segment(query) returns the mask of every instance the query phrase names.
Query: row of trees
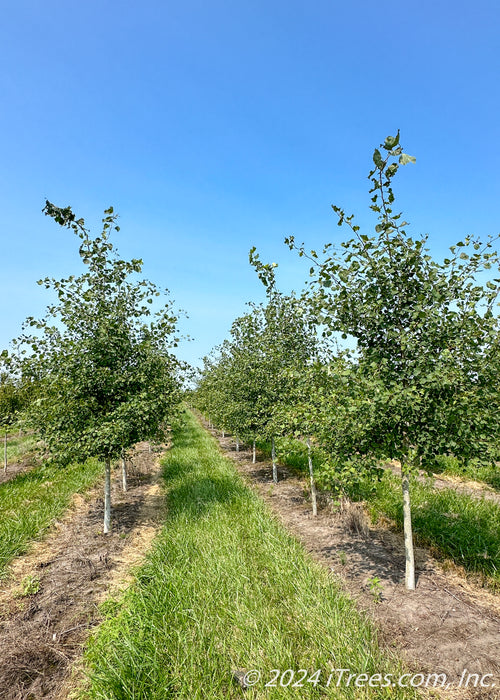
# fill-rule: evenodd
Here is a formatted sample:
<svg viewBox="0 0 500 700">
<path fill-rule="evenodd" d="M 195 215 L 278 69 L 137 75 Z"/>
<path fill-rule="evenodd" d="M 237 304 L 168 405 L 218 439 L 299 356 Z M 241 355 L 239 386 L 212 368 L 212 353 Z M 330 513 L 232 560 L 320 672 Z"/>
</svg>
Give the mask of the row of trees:
<svg viewBox="0 0 500 700">
<path fill-rule="evenodd" d="M 396 459 L 401 462 L 407 587 L 413 590 L 415 581 L 412 540 L 409 475 L 414 468 L 430 466 L 437 455 L 451 453 L 463 459 L 491 460 L 497 458 L 496 429 L 499 398 L 499 345 L 497 305 L 500 290 L 499 259 L 493 238 L 483 242 L 470 236 L 451 248 L 450 256 L 439 262 L 433 259 L 424 238 L 410 238 L 401 214 L 394 210 L 393 179 L 400 166 L 416 160 L 403 152 L 397 133 L 375 149 L 370 177 L 371 208 L 378 218 L 374 233 L 367 236 L 341 208 L 333 205 L 340 226 L 347 226 L 351 235 L 336 246 L 328 243 L 321 254 L 297 245 L 292 237 L 285 242 L 310 262 L 310 279 L 300 300 L 283 298 L 275 290 L 275 263 L 263 264 L 253 248 L 249 257 L 268 291 L 268 305 L 234 322 L 230 340 L 223 345 L 217 358 L 206 361 L 197 392 L 198 402 L 221 425 L 239 434 L 267 435 L 293 431 L 295 435 L 309 436 L 329 454 L 327 471 L 338 486 L 363 474 L 377 474 L 381 460 Z M 340 351 L 323 341 L 343 338 L 351 348 Z M 284 312 L 279 324 L 270 323 L 278 299 Z"/>
<path fill-rule="evenodd" d="M 0 398 L 5 403 L 4 422 L 12 421 L 19 407 L 14 405 L 16 396 L 27 396 L 23 410 L 27 424 L 34 429 L 60 464 L 96 457 L 105 464 L 105 490 L 104 533 L 109 532 L 111 524 L 110 478 L 112 461 L 119 459 L 138 441 L 161 439 L 168 422 L 172 420 L 180 399 L 181 366 L 170 350 L 177 344 L 177 316 L 166 293 L 151 282 L 137 277 L 143 267 L 140 258 L 127 261 L 120 258 L 110 239 L 112 232 L 120 231 L 112 207 L 104 213 L 102 234 L 92 239 L 83 219 L 77 219 L 70 208 L 60 208 L 47 201 L 43 212 L 79 238 L 79 255 L 86 269 L 81 275 L 59 280 L 47 278 L 38 282 L 55 293 L 55 299 L 42 319 L 28 318 L 10 356 L 2 355 L 9 376 L 1 387 Z"/>
</svg>

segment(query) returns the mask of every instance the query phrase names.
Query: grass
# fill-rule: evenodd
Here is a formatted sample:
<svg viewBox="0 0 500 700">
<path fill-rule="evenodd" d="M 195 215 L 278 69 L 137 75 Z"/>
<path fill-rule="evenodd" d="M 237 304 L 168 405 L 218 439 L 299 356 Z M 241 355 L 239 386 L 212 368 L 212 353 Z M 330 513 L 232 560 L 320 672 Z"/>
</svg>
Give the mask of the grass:
<svg viewBox="0 0 500 700">
<path fill-rule="evenodd" d="M 494 488 L 495 490 L 500 491 L 500 470 L 498 465 L 491 463 L 487 465 L 477 464 L 473 461 L 465 465 L 455 457 L 443 455 L 437 459 L 432 471 L 436 474 L 450 475 L 473 480 L 487 484 Z"/>
<path fill-rule="evenodd" d="M 33 456 L 36 451 L 38 439 L 33 433 L 23 433 L 20 437 L 17 431 L 14 433 L 10 433 L 7 442 L 7 465 L 11 464 Z M 3 468 L 4 460 L 4 435 L 0 430 L 0 468 Z"/>
<path fill-rule="evenodd" d="M 493 502 L 458 493 L 452 489 L 437 490 L 432 487 L 432 479 L 422 483 L 412 478 L 411 494 L 413 531 L 421 544 L 432 547 L 435 554 L 452 560 L 469 572 L 480 574 L 493 590 L 500 591 L 500 507 Z M 356 483 L 350 496 L 355 500 L 361 499 L 365 500 L 372 518 L 375 522 L 383 516 L 391 519 L 401 531 L 403 526 L 401 483 L 399 478 L 386 471 L 380 483 L 366 482 Z M 284 463 L 303 473 L 307 473 L 307 456 L 303 443 L 286 440 L 282 445 L 277 441 L 278 455 Z M 444 471 L 459 469 L 457 460 L 443 458 L 439 463 Z M 262 442 L 259 447 L 268 454 L 268 445 Z M 321 467 L 316 470 L 318 481 L 321 481 Z"/>
<path fill-rule="evenodd" d="M 441 554 L 452 559 L 456 563 L 463 566 L 467 571 L 481 574 L 493 589 L 500 591 L 500 506 L 490 501 L 473 498 L 450 489 L 437 490 L 432 487 L 432 480 L 422 483 L 413 478 L 411 484 L 412 516 L 413 530 L 421 543 L 437 548 Z M 367 499 L 368 507 L 374 521 L 384 515 L 392 519 L 402 529 L 403 522 L 401 488 L 400 479 L 387 472 L 372 496 Z"/>
<path fill-rule="evenodd" d="M 83 492 L 96 482 L 102 471 L 101 465 L 95 460 L 89 460 L 83 464 L 73 464 L 66 467 L 49 466 L 44 464 L 20 475 L 0 485 L 0 577 L 4 574 L 7 564 L 16 556 L 25 552 L 32 540 L 41 537 L 56 518 L 60 516 L 68 506 L 72 495 L 76 492 Z"/>
<path fill-rule="evenodd" d="M 193 700 L 215 700 L 243 698 L 242 689 L 234 680 L 233 673 L 254 669 L 261 671 L 262 681 L 245 691 L 245 698 L 414 698 L 417 691 L 403 688 L 333 687 L 325 687 L 329 670 L 343 668 L 365 674 L 403 673 L 398 662 L 380 652 L 374 631 L 326 570 L 313 562 L 296 541 L 284 531 L 261 500 L 243 482 L 228 459 L 222 456 L 214 441 L 189 413 L 184 424 L 174 430 L 173 446 L 163 462 L 168 505 L 166 522 L 133 586 L 118 600 L 105 604 L 105 620 L 89 642 L 86 659 L 89 681 L 81 692 L 81 699 L 118 700 L 164 700 L 170 698 Z M 304 687 L 264 687 L 274 675 L 271 669 L 324 671 L 317 684 L 304 682 Z"/>
</svg>

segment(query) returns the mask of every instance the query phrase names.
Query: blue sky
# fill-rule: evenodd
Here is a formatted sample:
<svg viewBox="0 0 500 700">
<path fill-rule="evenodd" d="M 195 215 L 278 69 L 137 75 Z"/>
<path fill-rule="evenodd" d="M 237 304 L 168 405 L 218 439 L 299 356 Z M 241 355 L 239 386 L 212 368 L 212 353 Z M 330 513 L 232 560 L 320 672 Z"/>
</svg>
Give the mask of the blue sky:
<svg viewBox="0 0 500 700">
<path fill-rule="evenodd" d="M 62 277 L 80 271 L 76 239 L 40 213 L 46 198 L 61 206 L 70 205 L 97 234 L 103 210 L 112 205 L 120 215 L 121 232 L 115 240 L 122 257 L 143 257 L 145 276 L 170 289 L 172 297 L 190 316 L 183 329 L 196 339 L 180 351 L 183 357 L 193 363 L 226 337 L 233 318 L 245 311 L 245 301 L 263 299 L 263 290 L 247 259 L 249 247 L 256 245 L 264 261 L 278 261 L 281 288 L 301 290 L 308 268 L 282 244 L 290 233 L 313 249 L 342 236 L 329 205 L 343 205 L 369 233 L 375 223 L 369 210 L 367 175 L 374 147 L 399 128 L 404 149 L 418 160 L 403 170 L 395 183 L 396 199 L 415 235 L 426 233 L 436 257 L 467 233 L 500 234 L 500 47 L 500 6 L 493 0 L 471 2 L 378 0 L 337 1 L 259 0 L 166 1 L 88 0 L 84 2 L 20 0 L 3 5 L 0 27 L 1 90 L 0 231 L 2 250 L 0 348 L 18 335 L 24 317 L 41 314 L 50 298 L 35 281 L 44 276 Z"/>
</svg>

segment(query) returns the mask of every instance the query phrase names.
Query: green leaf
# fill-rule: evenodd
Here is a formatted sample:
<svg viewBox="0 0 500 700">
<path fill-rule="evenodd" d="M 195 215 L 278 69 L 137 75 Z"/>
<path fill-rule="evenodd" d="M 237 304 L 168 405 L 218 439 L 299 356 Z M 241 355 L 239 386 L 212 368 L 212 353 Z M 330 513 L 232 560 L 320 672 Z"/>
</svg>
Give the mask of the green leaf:
<svg viewBox="0 0 500 700">
<path fill-rule="evenodd" d="M 399 130 L 396 136 L 388 136 L 385 140 L 384 144 L 384 148 L 387 150 L 391 150 L 396 146 L 398 145 L 400 137 Z"/>
<path fill-rule="evenodd" d="M 416 163 L 416 158 L 405 153 L 402 153 L 399 158 L 399 163 L 403 165 L 405 165 L 409 163 Z"/>
<path fill-rule="evenodd" d="M 377 168 L 382 170 L 384 166 L 384 162 L 381 155 L 380 151 L 376 148 L 374 151 L 373 157 L 373 161 Z"/>
</svg>

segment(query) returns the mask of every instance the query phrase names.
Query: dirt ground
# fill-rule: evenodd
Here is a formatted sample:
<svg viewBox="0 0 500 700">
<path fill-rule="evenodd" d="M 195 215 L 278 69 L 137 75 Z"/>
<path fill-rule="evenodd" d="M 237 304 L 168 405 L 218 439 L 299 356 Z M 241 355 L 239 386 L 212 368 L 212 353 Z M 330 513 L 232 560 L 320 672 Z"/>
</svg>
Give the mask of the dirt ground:
<svg viewBox="0 0 500 700">
<path fill-rule="evenodd" d="M 39 455 L 33 452 L 25 454 L 20 460 L 14 463 L 9 463 L 6 471 L 3 467 L 0 467 L 0 484 L 1 484 L 12 479 L 20 473 L 31 469 L 41 462 Z M 2 458 L 3 456 L 3 445 L 2 447 Z"/>
<path fill-rule="evenodd" d="M 160 468 L 157 454 L 150 452 L 146 442 L 137 446 L 129 465 L 128 492 L 121 491 L 121 476 L 117 470 L 114 476 L 112 490 L 112 531 L 108 536 L 102 533 L 103 505 L 101 484 L 85 496 L 75 495 L 71 508 L 45 539 L 34 546 L 30 554 L 14 561 L 8 579 L 0 582 L 0 699 L 5 700 L 62 700 L 74 686 L 72 664 L 80 658 L 83 645 L 91 629 L 101 620 L 98 606 L 112 590 L 119 589 L 129 581 L 131 568 L 141 561 L 164 517 L 165 500 L 159 485 Z M 23 596 L 23 588 L 33 591 Z"/>
<path fill-rule="evenodd" d="M 4 471 L 3 466 L 0 470 L 0 484 L 1 484 L 12 479 L 20 473 L 28 470 L 34 467 L 34 461 L 30 458 L 18 462 L 9 464 L 6 471 Z"/>
<path fill-rule="evenodd" d="M 338 513 L 325 503 L 316 517 L 312 517 L 307 481 L 292 475 L 289 470 L 279 467 L 279 484 L 272 484 L 270 463 L 263 461 L 252 464 L 250 449 L 236 452 L 233 440 L 210 430 L 218 439 L 223 451 L 234 460 L 238 469 L 271 507 L 288 530 L 298 538 L 314 558 L 340 578 L 342 585 L 375 622 L 379 630 L 379 639 L 385 648 L 399 650 L 414 673 L 445 673 L 450 687 L 439 695 L 446 698 L 479 698 L 486 700 L 500 699 L 500 597 L 472 584 L 457 567 L 447 571 L 424 549 L 416 548 L 417 584 L 415 592 L 407 592 L 404 583 L 404 550 L 402 536 L 387 529 L 372 526 L 359 504 L 346 504 Z M 463 685 L 469 673 L 493 675 L 483 680 L 490 688 L 473 688 L 475 679 L 471 678 L 468 689 L 456 689 L 465 670 Z M 379 583 L 373 584 L 373 578 L 379 579 Z"/>
</svg>

